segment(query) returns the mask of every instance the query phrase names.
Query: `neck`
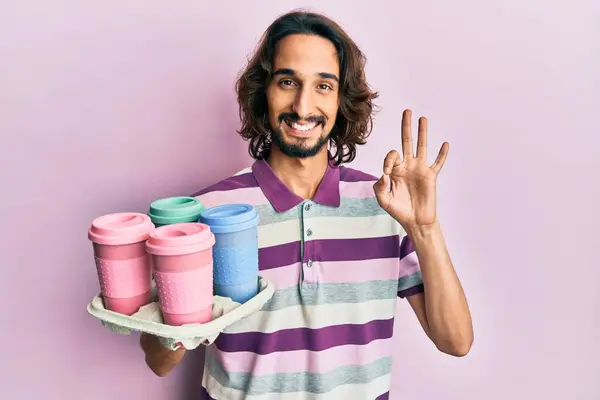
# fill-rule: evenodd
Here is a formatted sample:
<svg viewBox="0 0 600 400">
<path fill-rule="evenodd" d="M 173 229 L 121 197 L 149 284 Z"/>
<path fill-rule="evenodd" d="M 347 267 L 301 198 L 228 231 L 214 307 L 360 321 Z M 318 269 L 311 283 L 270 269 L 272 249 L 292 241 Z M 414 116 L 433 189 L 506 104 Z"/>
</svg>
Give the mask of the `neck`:
<svg viewBox="0 0 600 400">
<path fill-rule="evenodd" d="M 312 199 L 315 194 L 328 166 L 328 151 L 326 146 L 315 156 L 307 158 L 300 158 L 290 157 L 284 154 L 274 145 L 267 160 L 275 175 L 295 194 L 304 199 Z"/>
</svg>

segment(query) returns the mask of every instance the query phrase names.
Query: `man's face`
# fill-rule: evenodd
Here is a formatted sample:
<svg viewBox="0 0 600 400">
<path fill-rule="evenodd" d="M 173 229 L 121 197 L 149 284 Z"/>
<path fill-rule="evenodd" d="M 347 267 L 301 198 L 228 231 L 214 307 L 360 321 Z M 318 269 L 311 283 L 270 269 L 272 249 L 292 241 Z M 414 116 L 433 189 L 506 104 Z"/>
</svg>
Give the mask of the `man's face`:
<svg viewBox="0 0 600 400">
<path fill-rule="evenodd" d="M 267 89 L 268 117 L 272 132 L 273 143 L 287 156 L 303 158 L 314 156 L 328 143 L 328 139 L 335 122 L 339 104 L 339 83 L 340 69 L 335 47 L 330 41 L 314 35 L 290 35 L 280 41 L 277 46 L 273 69 L 273 77 Z"/>
</svg>

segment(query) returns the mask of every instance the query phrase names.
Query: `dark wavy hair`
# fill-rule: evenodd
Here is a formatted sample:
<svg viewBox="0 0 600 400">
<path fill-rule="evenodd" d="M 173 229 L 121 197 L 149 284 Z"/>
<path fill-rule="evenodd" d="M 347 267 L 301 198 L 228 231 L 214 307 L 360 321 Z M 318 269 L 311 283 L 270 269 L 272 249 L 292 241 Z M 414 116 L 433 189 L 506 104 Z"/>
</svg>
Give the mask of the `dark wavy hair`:
<svg viewBox="0 0 600 400">
<path fill-rule="evenodd" d="M 316 13 L 303 11 L 294 11 L 278 17 L 264 33 L 254 54 L 236 82 L 236 88 L 241 127 L 237 132 L 249 143 L 249 154 L 255 159 L 264 159 L 268 157 L 272 145 L 268 117 L 266 90 L 270 82 L 275 53 L 276 44 L 287 35 L 298 34 L 318 35 L 332 42 L 336 49 L 341 71 L 339 108 L 335 124 L 330 135 L 330 142 L 335 148 L 332 158 L 337 165 L 354 160 L 357 146 L 365 144 L 373 128 L 374 99 L 378 97 L 378 93 L 371 91 L 366 81 L 364 67 L 367 59 L 356 44 L 338 24 L 325 16 Z"/>
</svg>

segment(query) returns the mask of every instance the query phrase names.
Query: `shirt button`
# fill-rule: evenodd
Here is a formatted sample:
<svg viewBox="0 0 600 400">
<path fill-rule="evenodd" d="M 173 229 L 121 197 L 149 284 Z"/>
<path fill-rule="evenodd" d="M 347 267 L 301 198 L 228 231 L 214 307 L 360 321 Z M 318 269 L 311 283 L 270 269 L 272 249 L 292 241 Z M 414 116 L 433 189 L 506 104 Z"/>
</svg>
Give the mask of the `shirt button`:
<svg viewBox="0 0 600 400">
<path fill-rule="evenodd" d="M 308 236 L 312 236 L 313 232 L 311 229 L 309 229 L 306 231 L 306 235 Z"/>
<path fill-rule="evenodd" d="M 311 206 L 310 204 L 306 204 L 304 209 L 306 210 L 304 211 L 309 211 L 311 207 Z"/>
<path fill-rule="evenodd" d="M 307 267 L 310 267 L 308 268 L 312 267 L 313 263 L 313 262 L 310 258 L 307 262 Z"/>
</svg>

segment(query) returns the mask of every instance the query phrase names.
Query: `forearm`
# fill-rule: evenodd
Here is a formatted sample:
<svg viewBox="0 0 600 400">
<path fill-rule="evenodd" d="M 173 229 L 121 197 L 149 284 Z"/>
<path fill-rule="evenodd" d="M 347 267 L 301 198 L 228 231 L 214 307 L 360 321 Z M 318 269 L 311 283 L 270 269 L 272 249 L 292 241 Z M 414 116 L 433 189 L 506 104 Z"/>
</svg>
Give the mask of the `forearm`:
<svg viewBox="0 0 600 400">
<path fill-rule="evenodd" d="M 473 340 L 473 333 L 471 317 L 467 302 L 460 282 L 450 259 L 439 223 L 435 222 L 432 226 L 407 229 L 407 233 L 415 249 L 421 268 L 422 277 L 425 289 L 425 310 L 430 337 L 441 351 L 456 355 L 465 355 L 469 350 Z"/>
<path fill-rule="evenodd" d="M 172 351 L 162 346 L 162 345 L 157 337 L 149 334 L 142 333 L 140 339 L 140 344 L 145 354 L 145 361 L 149 368 L 158 376 L 163 377 L 167 375 L 182 359 L 186 351 L 184 348 Z"/>
</svg>

